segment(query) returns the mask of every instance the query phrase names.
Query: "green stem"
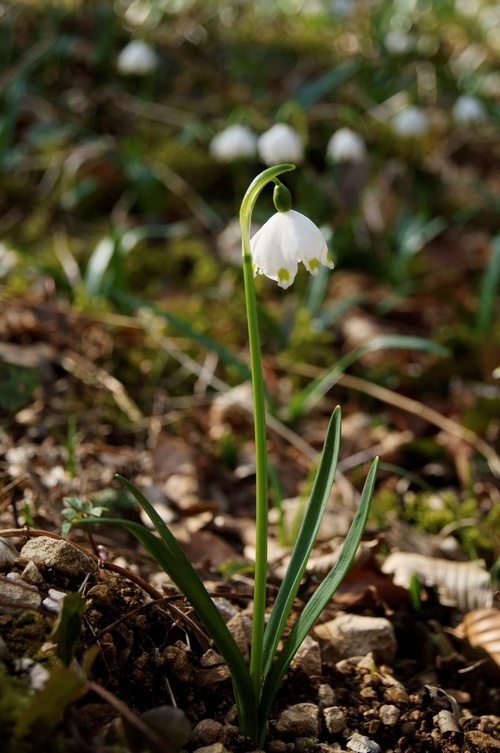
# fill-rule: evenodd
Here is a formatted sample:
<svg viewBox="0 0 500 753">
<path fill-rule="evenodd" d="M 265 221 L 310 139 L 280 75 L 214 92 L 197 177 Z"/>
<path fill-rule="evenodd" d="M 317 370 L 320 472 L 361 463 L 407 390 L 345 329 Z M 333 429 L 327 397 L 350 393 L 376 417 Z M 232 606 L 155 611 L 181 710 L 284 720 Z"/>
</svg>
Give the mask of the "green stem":
<svg viewBox="0 0 500 753">
<path fill-rule="evenodd" d="M 259 700 L 262 686 L 263 640 L 265 620 L 267 576 L 268 499 L 267 443 L 265 393 L 262 368 L 257 306 L 253 277 L 253 269 L 250 245 L 250 230 L 252 214 L 257 198 L 264 187 L 282 173 L 295 169 L 293 164 L 282 164 L 267 169 L 254 179 L 247 191 L 241 205 L 240 220 L 242 239 L 243 269 L 248 328 L 251 372 L 252 376 L 256 469 L 256 544 L 255 559 L 254 604 L 250 672 L 256 697 Z"/>
</svg>

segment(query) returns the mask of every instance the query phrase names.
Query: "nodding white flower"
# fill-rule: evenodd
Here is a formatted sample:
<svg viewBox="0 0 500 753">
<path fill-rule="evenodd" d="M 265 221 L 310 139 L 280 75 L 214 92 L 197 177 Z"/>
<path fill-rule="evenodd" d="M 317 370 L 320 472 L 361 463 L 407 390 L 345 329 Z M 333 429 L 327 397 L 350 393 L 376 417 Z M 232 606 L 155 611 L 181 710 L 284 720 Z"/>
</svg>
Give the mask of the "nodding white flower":
<svg viewBox="0 0 500 753">
<path fill-rule="evenodd" d="M 239 124 L 234 124 L 229 126 L 215 136 L 210 143 L 210 152 L 215 159 L 220 162 L 230 162 L 240 159 L 246 159 L 255 157 L 257 150 L 257 136 L 249 127 Z"/>
<path fill-rule="evenodd" d="M 427 114 L 417 106 L 409 105 L 395 114 L 391 120 L 392 129 L 400 136 L 404 138 L 421 137 L 427 134 L 429 127 L 429 120 Z"/>
<path fill-rule="evenodd" d="M 362 162 L 366 156 L 366 149 L 364 139 L 356 132 L 348 128 L 341 128 L 332 135 L 327 145 L 326 153 L 328 159 L 335 163 L 342 162 Z"/>
<path fill-rule="evenodd" d="M 480 122 L 486 120 L 486 112 L 483 103 L 477 98 L 471 95 L 460 95 L 454 103 L 452 110 L 452 115 L 455 122 L 462 124 L 468 124 Z"/>
<path fill-rule="evenodd" d="M 297 273 L 298 263 L 302 262 L 306 268 L 311 274 L 316 275 L 320 263 L 332 269 L 334 264 L 328 257 L 328 249 L 325 239 L 317 226 L 308 218 L 300 213 L 293 210 L 279 211 L 271 217 L 251 239 L 251 251 L 254 267 L 254 275 L 263 274 L 277 282 L 279 286 L 285 289 L 289 287 L 293 282 Z"/>
<path fill-rule="evenodd" d="M 289 125 L 282 123 L 277 123 L 259 137 L 257 146 L 260 158 L 266 164 L 270 166 L 282 163 L 289 162 L 297 164 L 303 161 L 304 155 L 304 145 L 298 133 Z"/>
<path fill-rule="evenodd" d="M 402 30 L 392 30 L 387 33 L 384 40 L 385 47 L 390 54 L 395 55 L 403 54 L 413 49 L 415 45 L 414 40 L 409 34 Z"/>
<path fill-rule="evenodd" d="M 118 56 L 117 63 L 118 72 L 124 75 L 135 75 L 142 76 L 152 73 L 158 66 L 158 58 L 156 53 L 150 45 L 141 40 L 132 40 L 122 49 Z"/>
</svg>

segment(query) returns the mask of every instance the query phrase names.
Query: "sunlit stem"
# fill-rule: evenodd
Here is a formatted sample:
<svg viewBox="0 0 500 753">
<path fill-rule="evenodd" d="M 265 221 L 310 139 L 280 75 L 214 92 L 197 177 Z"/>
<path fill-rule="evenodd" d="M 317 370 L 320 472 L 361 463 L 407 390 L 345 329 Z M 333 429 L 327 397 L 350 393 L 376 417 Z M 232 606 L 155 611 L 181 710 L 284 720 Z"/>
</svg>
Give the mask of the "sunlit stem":
<svg viewBox="0 0 500 753">
<path fill-rule="evenodd" d="M 266 185 L 282 173 L 295 169 L 293 164 L 282 164 L 267 169 L 254 179 L 247 191 L 241 204 L 240 219 L 242 242 L 244 285 L 248 327 L 251 374 L 252 374 L 256 470 L 256 542 L 255 561 L 254 602 L 250 672 L 256 696 L 260 697 L 262 684 L 263 638 L 265 623 L 267 574 L 268 502 L 268 474 L 265 391 L 263 378 L 257 308 L 250 243 L 250 232 L 252 213 L 259 194 Z"/>
</svg>

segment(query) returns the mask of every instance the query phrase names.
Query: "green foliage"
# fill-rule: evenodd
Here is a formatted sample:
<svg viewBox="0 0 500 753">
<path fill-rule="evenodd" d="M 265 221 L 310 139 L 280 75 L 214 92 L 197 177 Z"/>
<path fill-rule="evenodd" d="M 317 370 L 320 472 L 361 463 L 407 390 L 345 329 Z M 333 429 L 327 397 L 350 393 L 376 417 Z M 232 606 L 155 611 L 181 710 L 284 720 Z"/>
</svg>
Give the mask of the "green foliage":
<svg viewBox="0 0 500 753">
<path fill-rule="evenodd" d="M 66 536 L 74 525 L 79 523 L 83 518 L 90 517 L 96 518 L 101 516 L 108 508 L 98 505 L 94 505 L 94 503 L 88 500 L 83 500 L 78 497 L 65 497 L 63 500 L 64 507 L 61 512 L 61 516 L 65 519 L 61 529 L 61 535 Z"/>
</svg>

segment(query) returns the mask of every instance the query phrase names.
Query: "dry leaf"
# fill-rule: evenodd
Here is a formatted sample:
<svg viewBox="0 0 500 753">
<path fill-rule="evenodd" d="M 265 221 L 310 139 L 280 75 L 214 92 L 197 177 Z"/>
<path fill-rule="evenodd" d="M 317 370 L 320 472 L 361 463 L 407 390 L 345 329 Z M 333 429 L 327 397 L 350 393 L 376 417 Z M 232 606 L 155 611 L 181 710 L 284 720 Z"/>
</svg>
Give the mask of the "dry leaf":
<svg viewBox="0 0 500 753">
<path fill-rule="evenodd" d="M 492 607 L 493 608 L 479 609 L 470 612 L 464 616 L 463 620 L 454 633 L 460 638 L 464 638 L 474 647 L 480 647 L 489 654 L 496 663 L 500 666 L 500 609 Z"/>
<path fill-rule="evenodd" d="M 395 552 L 388 556 L 381 568 L 384 573 L 393 574 L 394 584 L 408 588 L 412 577 L 416 576 L 423 585 L 436 588 L 439 596 L 440 603 L 447 606 L 456 606 L 462 611 L 466 612 L 481 608 L 491 607 L 493 603 L 494 592 L 491 582 L 491 578 L 482 561 L 470 562 L 456 562 L 448 560 L 429 557 L 409 552 Z"/>
</svg>

